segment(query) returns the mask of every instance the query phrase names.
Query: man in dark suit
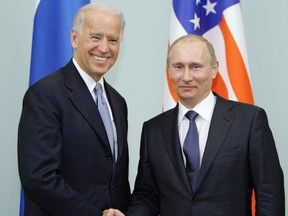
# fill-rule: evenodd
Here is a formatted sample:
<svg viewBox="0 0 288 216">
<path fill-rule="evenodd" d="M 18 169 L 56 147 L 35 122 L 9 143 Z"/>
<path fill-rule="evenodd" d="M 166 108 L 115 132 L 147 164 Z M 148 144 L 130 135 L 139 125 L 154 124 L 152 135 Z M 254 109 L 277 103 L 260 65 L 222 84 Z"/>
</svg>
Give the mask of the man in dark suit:
<svg viewBox="0 0 288 216">
<path fill-rule="evenodd" d="M 218 69 L 218 63 L 212 45 L 202 37 L 194 35 L 186 35 L 175 41 L 170 48 L 167 60 L 170 75 L 175 91 L 179 98 L 179 102 L 176 107 L 155 117 L 144 123 L 141 140 L 140 158 L 137 177 L 131 203 L 125 215 L 130 216 L 189 216 L 251 216 L 251 197 L 254 188 L 257 201 L 256 215 L 267 216 L 284 216 L 284 191 L 283 174 L 279 162 L 274 141 L 265 112 L 262 108 L 242 103 L 226 100 L 211 92 L 212 81 L 216 76 Z M 123 215 L 119 210 L 112 209 L 104 211 L 104 215 Z M 192 143 L 198 143 L 198 149 L 188 145 L 192 137 L 198 137 Z M 196 113 L 195 119 L 189 120 L 186 115 L 187 111 Z M 197 133 L 190 136 L 190 129 L 194 123 Z M 193 156 L 188 152 L 193 148 Z"/>
<path fill-rule="evenodd" d="M 104 80 L 103 76 L 113 65 L 117 59 L 125 23 L 122 12 L 109 5 L 100 3 L 92 3 L 81 8 L 75 17 L 71 37 L 71 42 L 74 49 L 74 55 L 67 65 L 41 80 L 29 88 L 24 97 L 22 114 L 19 125 L 18 150 L 19 172 L 25 195 L 25 215 L 34 216 L 96 216 L 102 215 L 102 211 L 110 207 L 118 208 L 125 212 L 130 200 L 130 188 L 128 180 L 127 111 L 127 106 L 123 97 Z M 106 104 L 108 120 L 104 121 L 100 111 L 99 104 L 95 102 L 101 99 Z M 103 90 L 103 94 L 96 96 L 94 88 L 98 85 Z M 109 122 L 112 136 L 108 133 L 105 122 Z"/>
</svg>

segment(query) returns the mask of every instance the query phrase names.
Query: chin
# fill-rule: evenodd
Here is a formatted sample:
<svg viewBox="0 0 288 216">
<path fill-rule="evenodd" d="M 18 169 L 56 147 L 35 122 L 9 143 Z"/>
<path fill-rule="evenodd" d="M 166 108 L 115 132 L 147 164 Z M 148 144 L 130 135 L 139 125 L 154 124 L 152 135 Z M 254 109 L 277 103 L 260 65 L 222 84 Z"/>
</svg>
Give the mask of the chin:
<svg viewBox="0 0 288 216">
<path fill-rule="evenodd" d="M 184 99 L 188 100 L 192 99 L 197 95 L 193 94 L 189 93 L 190 94 L 183 94 L 181 97 Z"/>
</svg>

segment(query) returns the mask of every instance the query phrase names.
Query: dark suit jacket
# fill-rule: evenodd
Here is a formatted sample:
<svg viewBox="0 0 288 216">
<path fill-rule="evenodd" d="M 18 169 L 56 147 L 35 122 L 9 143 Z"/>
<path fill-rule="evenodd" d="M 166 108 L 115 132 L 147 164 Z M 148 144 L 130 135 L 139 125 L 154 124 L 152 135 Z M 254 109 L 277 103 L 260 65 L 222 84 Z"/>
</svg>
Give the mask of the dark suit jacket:
<svg viewBox="0 0 288 216">
<path fill-rule="evenodd" d="M 272 134 L 269 128 L 266 114 L 264 110 L 258 107 L 231 101 L 218 97 L 211 122 L 208 138 L 203 158 L 195 193 L 191 191 L 183 162 L 177 123 L 178 113 L 178 106 L 144 123 L 143 128 L 141 142 L 140 158 L 137 177 L 131 203 L 125 216 L 155 216 L 159 214 L 165 216 L 251 216 L 251 199 L 252 189 L 255 189 L 257 200 L 257 215 L 266 216 L 284 216 L 284 196 L 283 175 L 278 158 Z"/>
<path fill-rule="evenodd" d="M 46 77 L 29 88 L 24 97 L 22 114 L 19 126 L 18 143 L 18 158 L 20 179 L 25 193 L 25 215 L 34 216 L 60 215 L 65 216 L 92 216 L 102 215 L 102 210 L 112 207 L 125 210 L 130 200 L 130 189 L 128 181 L 127 106 L 124 99 L 118 92 L 105 82 L 105 87 L 116 125 L 119 151 L 118 161 L 114 169 L 107 135 L 99 113 L 94 101 L 86 85 L 71 60 L 66 66 Z"/>
</svg>

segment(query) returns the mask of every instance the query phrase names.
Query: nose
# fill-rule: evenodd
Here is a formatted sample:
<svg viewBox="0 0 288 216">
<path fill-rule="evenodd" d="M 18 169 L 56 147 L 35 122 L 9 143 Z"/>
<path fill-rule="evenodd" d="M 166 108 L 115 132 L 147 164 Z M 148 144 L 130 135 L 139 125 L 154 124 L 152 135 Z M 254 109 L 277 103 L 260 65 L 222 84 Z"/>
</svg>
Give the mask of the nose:
<svg viewBox="0 0 288 216">
<path fill-rule="evenodd" d="M 108 41 L 106 39 L 102 39 L 100 42 L 100 44 L 98 46 L 98 50 L 104 53 L 107 52 L 108 52 Z"/>
<path fill-rule="evenodd" d="M 183 70 L 182 80 L 186 82 L 189 82 L 193 80 L 193 77 L 191 71 L 190 72 L 189 68 L 185 67 L 184 72 Z"/>
</svg>

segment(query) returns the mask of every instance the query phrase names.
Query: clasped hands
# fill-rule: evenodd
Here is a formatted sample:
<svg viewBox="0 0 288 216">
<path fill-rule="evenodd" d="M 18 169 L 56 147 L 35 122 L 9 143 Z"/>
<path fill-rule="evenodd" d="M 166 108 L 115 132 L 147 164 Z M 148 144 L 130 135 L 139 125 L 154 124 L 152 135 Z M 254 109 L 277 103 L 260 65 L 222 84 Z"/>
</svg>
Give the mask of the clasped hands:
<svg viewBox="0 0 288 216">
<path fill-rule="evenodd" d="M 111 208 L 103 211 L 103 216 L 125 216 L 122 212 L 117 209 L 113 209 Z"/>
</svg>

